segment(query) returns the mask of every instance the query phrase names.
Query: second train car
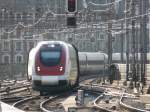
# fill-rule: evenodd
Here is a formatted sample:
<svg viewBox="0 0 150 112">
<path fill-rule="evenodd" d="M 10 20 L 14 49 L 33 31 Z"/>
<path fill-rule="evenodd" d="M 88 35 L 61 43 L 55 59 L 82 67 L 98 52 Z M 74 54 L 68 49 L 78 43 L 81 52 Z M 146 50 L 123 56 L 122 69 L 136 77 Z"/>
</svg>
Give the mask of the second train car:
<svg viewBox="0 0 150 112">
<path fill-rule="evenodd" d="M 96 74 L 103 75 L 104 73 L 105 71 L 105 74 L 108 67 L 107 66 L 108 57 L 107 54 L 106 54 L 102 52 L 80 52 L 78 53 L 79 55 L 79 59 L 80 71 L 80 75 L 85 75 Z"/>
</svg>

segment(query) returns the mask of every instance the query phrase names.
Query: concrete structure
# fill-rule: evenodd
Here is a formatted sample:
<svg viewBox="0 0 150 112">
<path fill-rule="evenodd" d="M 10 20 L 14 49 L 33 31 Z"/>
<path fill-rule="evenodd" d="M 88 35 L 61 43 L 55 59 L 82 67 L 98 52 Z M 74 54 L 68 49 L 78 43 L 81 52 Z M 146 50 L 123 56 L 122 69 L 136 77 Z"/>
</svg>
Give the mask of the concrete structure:
<svg viewBox="0 0 150 112">
<path fill-rule="evenodd" d="M 23 111 L 18 109 L 5 103 L 1 102 L 0 103 L 0 112 L 25 112 Z"/>
</svg>

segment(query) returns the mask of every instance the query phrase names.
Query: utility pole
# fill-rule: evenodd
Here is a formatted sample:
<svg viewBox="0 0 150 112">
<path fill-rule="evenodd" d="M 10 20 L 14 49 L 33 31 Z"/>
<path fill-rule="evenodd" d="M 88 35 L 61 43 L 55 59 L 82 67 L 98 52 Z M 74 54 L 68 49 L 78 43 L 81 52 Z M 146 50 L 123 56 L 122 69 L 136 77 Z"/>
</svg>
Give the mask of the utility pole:
<svg viewBox="0 0 150 112">
<path fill-rule="evenodd" d="M 146 26 L 147 27 L 146 23 L 147 19 L 146 13 L 148 1 L 146 0 L 140 0 L 140 15 L 145 15 L 140 18 L 140 44 L 141 58 L 141 76 L 140 74 L 141 83 L 144 85 L 146 85 L 146 71 L 145 73 L 146 69 L 147 55 L 147 48 L 148 42 L 147 44 L 148 40 L 147 34 L 147 30 Z"/>
<path fill-rule="evenodd" d="M 143 39 L 142 36 L 143 38 L 143 29 L 142 31 L 143 27 L 143 19 L 144 18 L 140 17 L 140 55 L 141 53 L 140 58 L 140 69 L 141 67 L 140 72 L 140 80 L 143 85 L 143 63 L 144 65 L 143 60 L 143 41 L 142 43 Z M 142 10 L 143 5 L 143 1 L 141 0 L 140 1 L 139 3 L 140 7 L 140 15 L 144 14 L 143 13 L 143 8 Z"/>
<path fill-rule="evenodd" d="M 109 77 L 110 83 L 113 83 L 114 76 L 115 74 L 113 72 L 111 67 L 112 63 L 112 52 L 113 54 L 112 45 L 112 30 L 111 32 L 112 28 L 112 22 L 109 20 L 112 20 L 115 14 L 114 12 L 115 12 L 114 4 L 113 4 L 109 6 L 110 10 L 109 11 L 107 19 L 108 18 L 107 20 L 109 21 L 108 24 L 108 66 L 110 67 L 110 71 L 108 72 L 110 72 L 110 76 Z M 110 2 L 115 2 L 115 0 L 111 0 Z"/>
<path fill-rule="evenodd" d="M 132 75 L 132 81 L 134 81 L 135 88 L 136 86 L 137 76 L 136 75 L 136 51 L 135 44 L 136 46 L 135 39 L 135 21 L 137 20 L 133 19 L 132 22 L 132 49 L 131 47 L 132 51 L 131 50 L 132 54 L 132 66 L 131 64 L 132 69 L 132 73 L 133 77 Z M 133 4 L 134 4 L 134 3 L 133 2 Z"/>
<path fill-rule="evenodd" d="M 123 64 L 124 60 L 124 53 L 123 55 L 124 47 L 124 36 L 123 32 L 121 34 L 121 61 Z M 121 22 L 121 30 L 122 32 L 123 30 L 123 22 Z"/>
<path fill-rule="evenodd" d="M 143 53 L 144 53 L 143 56 L 143 63 L 144 61 L 143 66 L 143 70 L 142 81 L 143 85 L 146 85 L 146 70 L 147 56 L 147 47 L 148 43 L 146 42 L 148 42 L 147 29 L 147 15 L 145 15 L 144 14 L 146 14 L 147 8 L 148 0 L 142 0 L 143 2 L 142 6 L 143 4 L 143 14 L 144 16 L 143 17 L 143 48 L 144 46 Z"/>
<path fill-rule="evenodd" d="M 112 35 L 111 31 L 112 27 L 112 23 L 108 23 L 108 65 L 111 66 L 112 62 Z"/>
<path fill-rule="evenodd" d="M 139 52 L 139 41 L 140 43 L 139 38 L 140 37 L 138 31 L 139 33 L 139 27 L 137 27 L 139 22 L 138 23 L 138 19 L 135 26 L 135 33 L 136 41 L 135 39 L 136 46 L 135 44 L 136 53 L 135 51 L 136 55 L 136 58 L 135 56 L 136 60 L 136 79 L 138 83 L 137 82 L 138 85 L 136 86 L 139 86 L 139 77 L 140 69 L 139 66 L 140 68 L 139 64 L 140 60 L 139 62 L 140 57 Z"/>
<path fill-rule="evenodd" d="M 135 44 L 135 21 L 137 20 L 133 19 L 132 20 L 132 46 L 131 50 L 132 56 L 132 65 L 131 63 L 132 76 L 131 85 L 133 80 L 134 81 L 134 85 L 136 88 L 136 59 L 135 61 L 136 55 L 135 56 L 136 52 L 134 51 L 136 51 L 135 46 L 136 42 Z M 131 5 L 132 6 L 131 11 L 131 16 L 134 17 L 135 15 L 135 6 L 136 8 L 135 0 L 132 0 Z"/>
<path fill-rule="evenodd" d="M 108 15 L 108 19 L 109 23 L 108 21 L 108 65 L 111 66 L 112 62 L 112 51 L 113 53 L 112 48 L 112 31 L 111 33 L 112 27 L 112 22 L 110 21 L 109 20 L 112 19 L 113 19 L 113 15 L 115 14 L 114 11 L 115 11 L 114 4 L 112 4 L 112 6 L 111 4 L 109 8 L 110 8 Z M 111 0 L 111 2 L 114 2 L 116 0 Z"/>
<path fill-rule="evenodd" d="M 126 81 L 130 80 L 129 79 L 129 41 L 130 37 L 129 39 L 129 33 L 128 29 L 129 23 L 127 19 L 126 18 L 128 18 L 129 14 L 129 6 L 130 0 L 125 0 L 125 25 L 126 32 L 125 36 L 126 40 Z"/>
<path fill-rule="evenodd" d="M 14 42 L 12 38 L 10 41 L 11 50 L 10 54 L 11 52 L 10 59 L 10 77 L 8 78 L 13 79 L 14 79 L 14 74 L 15 76 L 13 68 L 14 64 L 14 43 L 12 42 Z"/>
</svg>

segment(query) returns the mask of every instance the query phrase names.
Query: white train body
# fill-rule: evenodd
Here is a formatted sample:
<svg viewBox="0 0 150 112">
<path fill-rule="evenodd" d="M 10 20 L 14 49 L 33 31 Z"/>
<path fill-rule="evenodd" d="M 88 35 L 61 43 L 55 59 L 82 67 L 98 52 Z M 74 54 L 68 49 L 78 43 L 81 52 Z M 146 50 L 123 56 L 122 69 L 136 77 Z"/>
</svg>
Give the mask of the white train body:
<svg viewBox="0 0 150 112">
<path fill-rule="evenodd" d="M 64 42 L 58 41 L 45 41 L 38 43 L 38 45 L 30 51 L 29 55 L 28 68 L 28 75 L 31 80 L 32 77 L 32 85 L 33 89 L 40 91 L 55 90 L 69 87 L 73 87 L 77 85 L 78 83 L 79 71 L 78 58 L 78 54 L 75 48 L 71 45 Z"/>
<path fill-rule="evenodd" d="M 126 53 L 123 53 L 122 58 L 123 56 L 123 61 L 121 58 L 121 53 L 113 53 L 112 56 L 112 65 L 109 69 L 108 67 L 109 67 L 107 63 L 108 63 L 108 55 L 104 53 L 98 52 L 79 52 L 80 74 L 80 75 L 97 74 L 98 74 L 103 76 L 103 72 L 105 76 L 110 75 L 110 74 L 109 70 L 114 68 L 110 68 L 114 66 L 115 66 L 115 69 L 117 69 L 115 74 L 114 79 L 117 79 L 126 80 L 126 66 L 127 60 Z M 146 76 L 150 83 L 150 81 L 150 63 L 150 53 L 147 53 L 146 70 Z M 138 64 L 138 74 L 140 74 L 141 70 L 140 66 L 141 60 L 141 54 L 139 53 L 138 52 L 135 56 L 136 61 Z M 129 71 L 131 74 L 131 63 L 133 63 L 133 55 L 131 54 L 129 54 Z M 119 73 L 119 74 L 117 73 L 118 71 Z"/>
<path fill-rule="evenodd" d="M 108 58 L 107 54 L 99 52 L 81 52 L 77 53 L 79 54 L 79 59 L 80 71 L 80 75 L 95 74 L 99 74 L 105 71 L 107 67 L 106 65 L 107 63 Z"/>
</svg>

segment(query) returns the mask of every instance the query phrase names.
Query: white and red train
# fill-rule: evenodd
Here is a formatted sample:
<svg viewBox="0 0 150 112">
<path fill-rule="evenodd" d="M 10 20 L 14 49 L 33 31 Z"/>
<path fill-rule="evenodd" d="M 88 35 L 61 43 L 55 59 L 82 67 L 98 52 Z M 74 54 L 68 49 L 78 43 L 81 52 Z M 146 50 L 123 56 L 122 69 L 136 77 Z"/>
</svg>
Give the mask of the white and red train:
<svg viewBox="0 0 150 112">
<path fill-rule="evenodd" d="M 104 53 L 98 52 L 78 52 L 76 48 L 72 45 L 61 41 L 43 41 L 38 43 L 36 47 L 31 50 L 29 54 L 28 67 L 28 78 L 33 80 L 32 81 L 32 85 L 33 89 L 34 89 L 41 92 L 48 91 L 63 90 L 61 89 L 71 88 L 77 86 L 79 81 L 79 76 L 82 75 L 94 74 L 103 75 L 107 75 L 103 73 L 108 70 L 107 62 L 108 60 L 108 55 Z M 112 62 L 115 63 L 119 66 L 119 71 L 123 74 L 125 75 L 125 64 L 123 64 L 123 68 L 121 62 L 121 54 L 119 53 L 113 53 L 112 58 Z M 126 57 L 124 53 L 123 55 L 124 59 L 124 63 L 126 60 Z M 147 55 L 149 61 L 149 55 Z"/>
<path fill-rule="evenodd" d="M 31 50 L 29 54 L 28 67 L 28 75 L 29 79 L 32 79 L 32 85 L 33 89 L 34 89 L 41 92 L 41 93 L 44 91 L 52 91 L 64 89 L 69 88 L 71 88 L 77 85 L 78 85 L 79 73 L 78 53 L 75 47 L 67 43 L 59 41 L 43 41 L 39 43 L 38 43 L 36 47 Z"/>
<path fill-rule="evenodd" d="M 78 83 L 79 79 L 79 75 L 95 74 L 99 74 L 103 72 L 106 68 L 105 66 L 107 62 L 108 58 L 108 57 L 105 53 L 97 52 L 79 52 L 79 54 L 77 50 L 73 45 L 60 41 L 43 41 L 38 43 L 36 47 L 31 50 L 29 54 L 28 65 L 28 78 L 33 80 L 32 81 L 32 85 L 33 89 L 41 92 L 41 93 L 45 91 L 52 91 L 75 87 Z"/>
</svg>

